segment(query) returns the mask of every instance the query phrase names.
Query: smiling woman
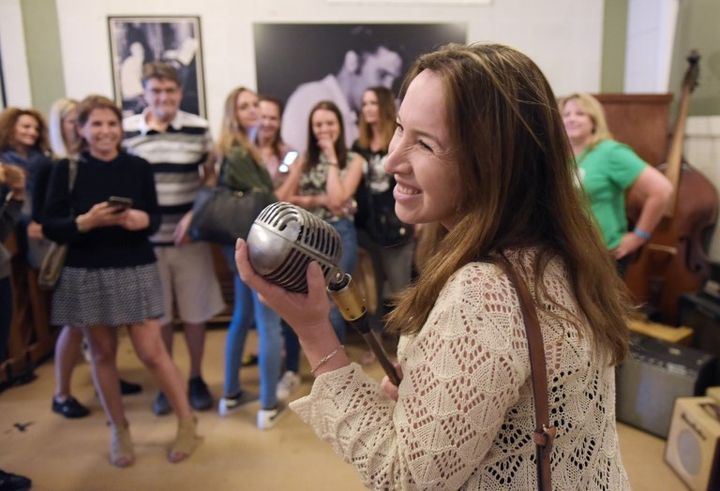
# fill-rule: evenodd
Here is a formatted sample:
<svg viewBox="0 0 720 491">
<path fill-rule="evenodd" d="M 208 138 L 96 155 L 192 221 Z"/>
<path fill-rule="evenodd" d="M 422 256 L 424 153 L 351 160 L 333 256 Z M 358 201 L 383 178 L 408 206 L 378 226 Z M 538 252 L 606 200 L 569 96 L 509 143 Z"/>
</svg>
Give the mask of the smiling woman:
<svg viewBox="0 0 720 491">
<path fill-rule="evenodd" d="M 624 288 L 581 200 L 559 111 L 549 85 L 539 68 L 526 56 L 504 45 L 450 45 L 420 57 L 411 68 L 385 170 L 395 175 L 398 217 L 413 223 L 430 223 L 431 253 L 415 283 L 402 292 L 388 320 L 389 328 L 403 334 L 398 349 L 399 373 L 404 377 L 397 388 L 386 379 L 379 385 L 347 357 L 326 316 L 329 308 L 322 271 L 315 263 L 307 269 L 308 295 L 289 293 L 257 276 L 247 259 L 247 246 L 240 240 L 235 254 L 242 277 L 295 329 L 316 379 L 310 395 L 293 403 L 290 407 L 357 470 L 366 485 L 377 489 L 536 489 L 549 489 L 549 468 L 557 489 L 629 489 L 628 481 L 619 454 L 613 407 L 615 393 L 613 365 L 623 359 L 627 350 L 626 316 L 628 307 Z M 547 390 L 533 394 L 536 378 L 547 377 Z M 525 309 L 533 304 L 538 314 L 534 330 L 532 326 Z M 551 416 L 545 424 L 534 410 L 545 406 Z M 535 461 L 548 464 L 539 474 Z"/>
<path fill-rule="evenodd" d="M 110 462 L 120 468 L 133 464 L 134 452 L 121 398 L 116 363 L 117 327 L 127 325 L 138 356 L 153 373 L 167 394 L 179 420 L 178 435 L 168 454 L 169 461 L 177 462 L 188 457 L 196 444 L 194 419 L 183 386 L 181 376 L 162 343 L 158 319 L 163 313 L 162 290 L 154 252 L 148 238 L 159 227 L 160 217 L 152 170 L 147 161 L 121 151 L 121 113 L 111 100 L 101 96 L 89 96 L 78 104 L 77 124 L 80 137 L 80 154 L 77 160 L 64 159 L 55 166 L 50 182 L 43 225 L 48 238 L 68 245 L 67 258 L 52 299 L 51 324 L 81 327 L 91 346 L 93 375 L 104 410 L 111 426 Z M 119 209 L 109 201 L 132 206 Z"/>
</svg>

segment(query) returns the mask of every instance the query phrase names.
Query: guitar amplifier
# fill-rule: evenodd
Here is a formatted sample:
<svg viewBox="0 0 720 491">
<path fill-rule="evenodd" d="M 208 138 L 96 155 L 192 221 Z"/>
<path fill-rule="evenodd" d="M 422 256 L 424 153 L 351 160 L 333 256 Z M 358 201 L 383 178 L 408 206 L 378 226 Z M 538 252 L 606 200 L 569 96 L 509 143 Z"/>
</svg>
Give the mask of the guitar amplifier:
<svg viewBox="0 0 720 491">
<path fill-rule="evenodd" d="M 618 420 L 663 438 L 667 438 L 675 398 L 701 395 L 714 383 L 716 359 L 713 355 L 681 345 L 669 343 L 645 336 L 632 334 L 631 339 L 630 356 L 616 369 L 617 405 L 616 411 Z"/>
<path fill-rule="evenodd" d="M 694 335 L 690 346 L 692 346 L 720 357 L 720 300 L 706 293 L 690 293 L 681 295 L 679 302 L 679 314 L 678 314 L 680 325 L 692 327 L 694 331 Z"/>
<path fill-rule="evenodd" d="M 665 451 L 665 461 L 672 468 L 692 491 L 714 491 L 720 489 L 720 406 L 714 398 L 708 397 L 678 398 L 676 401 Z"/>
</svg>

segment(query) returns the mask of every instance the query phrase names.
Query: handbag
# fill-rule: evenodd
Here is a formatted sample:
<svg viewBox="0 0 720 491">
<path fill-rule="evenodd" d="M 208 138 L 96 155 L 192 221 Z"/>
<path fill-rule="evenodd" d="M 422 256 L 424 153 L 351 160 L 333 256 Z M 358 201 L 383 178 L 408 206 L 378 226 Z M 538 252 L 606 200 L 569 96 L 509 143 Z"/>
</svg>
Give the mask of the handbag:
<svg viewBox="0 0 720 491">
<path fill-rule="evenodd" d="M 38 275 L 38 285 L 41 290 L 52 290 L 56 285 L 61 275 L 67 255 L 68 247 L 67 243 L 59 244 L 52 241 L 41 263 Z M 68 166 L 68 196 L 72 193 L 77 175 L 78 169 L 78 161 L 70 158 Z M 71 207 L 71 217 L 73 214 Z"/>
<path fill-rule="evenodd" d="M 276 201 L 275 196 L 262 190 L 254 189 L 246 192 L 232 190 L 223 186 L 203 187 L 199 190 L 193 205 L 191 223 L 189 229 L 189 234 L 193 240 L 212 242 L 225 245 L 234 245 L 238 238 L 246 239 L 253 222 L 265 207 Z"/>
<path fill-rule="evenodd" d="M 543 339 L 535 306 L 526 284 L 516 273 L 514 268 L 506 257 L 501 254 L 497 262 L 507 276 L 517 292 L 523 318 L 528 343 L 531 368 L 531 379 L 535 411 L 535 429 L 532 438 L 536 446 L 537 486 L 539 491 L 552 491 L 550 459 L 557 427 L 550 425 L 549 418 L 548 387 Z"/>
</svg>

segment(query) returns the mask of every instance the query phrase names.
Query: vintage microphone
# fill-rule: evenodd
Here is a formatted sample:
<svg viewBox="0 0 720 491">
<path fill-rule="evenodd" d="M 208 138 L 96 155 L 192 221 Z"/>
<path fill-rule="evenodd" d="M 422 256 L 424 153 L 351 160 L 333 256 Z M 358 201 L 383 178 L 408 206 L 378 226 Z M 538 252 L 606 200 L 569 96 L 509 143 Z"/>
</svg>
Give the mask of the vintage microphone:
<svg viewBox="0 0 720 491">
<path fill-rule="evenodd" d="M 338 266 L 342 253 L 341 239 L 336 230 L 323 220 L 295 205 L 284 202 L 276 202 L 263 209 L 252 225 L 247 240 L 249 260 L 255 271 L 267 280 L 289 291 L 307 293 L 306 270 L 312 260 L 319 263 L 325 277 L 328 292 L 345 320 L 360 333 L 376 356 L 386 374 L 393 384 L 399 385 L 400 379 L 381 344 L 376 333 L 370 329 L 363 297 L 348 273 L 342 271 Z"/>
</svg>

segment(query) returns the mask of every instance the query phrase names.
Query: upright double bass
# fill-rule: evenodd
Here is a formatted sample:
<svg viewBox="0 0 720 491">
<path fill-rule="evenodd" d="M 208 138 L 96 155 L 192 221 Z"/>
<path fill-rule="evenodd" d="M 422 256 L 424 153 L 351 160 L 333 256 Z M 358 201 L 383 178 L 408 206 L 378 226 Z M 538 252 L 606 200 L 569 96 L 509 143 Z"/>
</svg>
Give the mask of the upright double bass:
<svg viewBox="0 0 720 491">
<path fill-rule="evenodd" d="M 690 94 L 697 85 L 700 55 L 694 50 L 687 59 L 689 65 L 683 80 L 678 112 L 666 163 L 658 167 L 673 184 L 673 195 L 660 223 L 656 228 L 647 244 L 641 249 L 636 261 L 629 266 L 625 276 L 626 284 L 637 301 L 645 304 L 653 319 L 669 324 L 678 324 L 677 308 L 679 297 L 684 293 L 697 291 L 710 274 L 709 260 L 706 252 L 718 214 L 718 198 L 716 189 L 710 181 L 683 159 L 683 147 Z"/>
</svg>

